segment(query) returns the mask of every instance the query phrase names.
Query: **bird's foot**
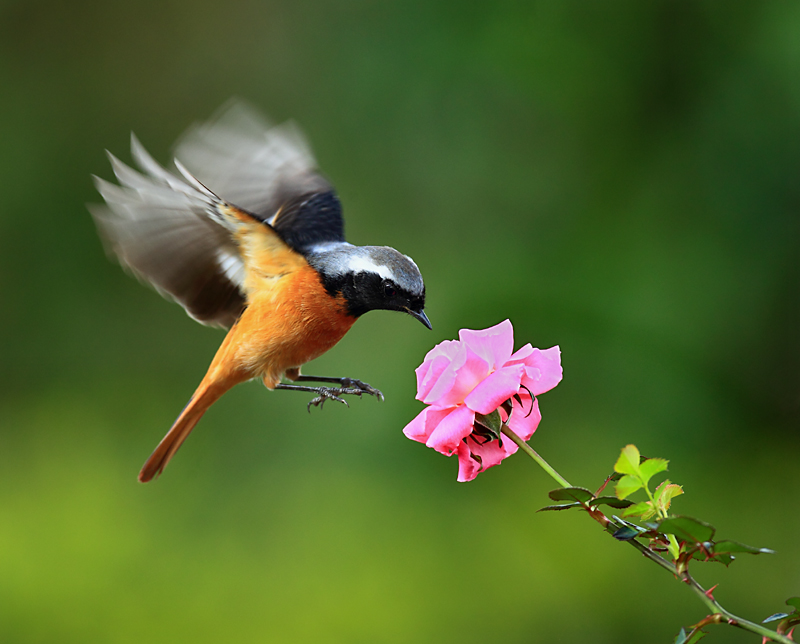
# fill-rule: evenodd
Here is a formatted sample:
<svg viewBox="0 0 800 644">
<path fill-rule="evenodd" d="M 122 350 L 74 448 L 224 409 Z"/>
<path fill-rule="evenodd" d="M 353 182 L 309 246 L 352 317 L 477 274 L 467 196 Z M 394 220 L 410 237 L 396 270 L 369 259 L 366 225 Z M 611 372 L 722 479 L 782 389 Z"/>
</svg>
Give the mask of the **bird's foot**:
<svg viewBox="0 0 800 644">
<path fill-rule="evenodd" d="M 345 395 L 356 395 L 361 397 L 363 393 L 373 393 L 365 389 L 353 387 L 330 388 L 328 387 L 316 387 L 311 389 L 317 393 L 318 395 L 310 401 L 307 406 L 308 411 L 311 412 L 311 406 L 322 408 L 326 400 L 334 400 L 342 403 L 349 407 L 349 405 L 345 399 L 340 396 Z M 380 394 L 379 390 L 377 393 Z"/>
<path fill-rule="evenodd" d="M 336 383 L 338 387 L 318 386 L 313 386 L 285 383 L 278 383 L 275 388 L 280 389 L 309 392 L 317 395 L 308 404 L 309 413 L 312 405 L 322 407 L 326 400 L 335 400 L 350 406 L 341 396 L 348 395 L 353 395 L 361 397 L 365 394 L 374 396 L 380 400 L 384 400 L 382 392 L 366 383 L 356 379 L 344 378 L 299 376 L 294 378 L 295 382 L 307 382 L 311 381 Z"/>
<path fill-rule="evenodd" d="M 344 377 L 346 378 L 341 378 L 340 382 L 343 388 L 356 390 L 360 393 L 354 394 L 361 396 L 362 393 L 375 396 L 378 400 L 383 401 L 384 397 L 381 391 L 362 381 L 357 379 L 353 379 Z M 349 390 L 348 393 L 352 393 Z"/>
</svg>

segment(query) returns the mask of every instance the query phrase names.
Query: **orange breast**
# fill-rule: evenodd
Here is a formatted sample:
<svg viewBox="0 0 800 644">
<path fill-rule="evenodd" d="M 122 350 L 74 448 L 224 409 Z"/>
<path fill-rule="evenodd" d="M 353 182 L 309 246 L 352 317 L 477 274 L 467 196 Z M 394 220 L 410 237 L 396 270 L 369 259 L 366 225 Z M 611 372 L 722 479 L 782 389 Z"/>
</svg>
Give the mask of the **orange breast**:
<svg viewBox="0 0 800 644">
<path fill-rule="evenodd" d="M 357 319 L 347 314 L 343 298 L 333 298 L 325 291 L 315 270 L 306 265 L 297 270 L 279 277 L 270 278 L 269 286 L 253 289 L 246 309 L 237 324 L 231 331 L 227 350 L 229 363 L 248 378 L 262 377 L 268 387 L 272 388 L 279 382 L 287 369 L 298 367 L 328 351 L 345 335 Z"/>
</svg>

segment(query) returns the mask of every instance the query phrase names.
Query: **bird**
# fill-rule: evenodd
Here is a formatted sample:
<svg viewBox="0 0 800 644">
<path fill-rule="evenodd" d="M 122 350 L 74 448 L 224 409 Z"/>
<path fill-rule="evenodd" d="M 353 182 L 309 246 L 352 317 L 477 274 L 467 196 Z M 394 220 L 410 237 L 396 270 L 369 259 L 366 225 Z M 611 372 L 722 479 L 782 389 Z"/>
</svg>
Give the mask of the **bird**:
<svg viewBox="0 0 800 644">
<path fill-rule="evenodd" d="M 323 176 L 301 131 L 292 122 L 274 126 L 251 105 L 237 99 L 228 103 L 210 121 L 193 125 L 175 144 L 172 169 L 160 165 L 131 133 L 131 154 L 137 170 L 107 152 L 118 185 L 94 176 L 94 183 L 105 203 L 88 206 L 109 255 L 162 295 L 180 304 L 192 318 L 204 324 L 229 329 L 206 373 L 188 403 L 141 469 L 137 480 L 144 483 L 159 476 L 209 407 L 234 385 L 257 378 L 270 390 L 293 390 L 315 394 L 306 407 L 322 406 L 327 399 L 345 403 L 343 396 L 368 394 L 383 400 L 381 391 L 357 379 L 302 375 L 300 367 L 334 347 L 360 316 L 375 309 L 405 312 L 430 329 L 431 324 L 425 312 L 425 286 L 419 268 L 411 258 L 388 246 L 354 246 L 345 240 L 341 203 L 331 183 Z"/>
</svg>

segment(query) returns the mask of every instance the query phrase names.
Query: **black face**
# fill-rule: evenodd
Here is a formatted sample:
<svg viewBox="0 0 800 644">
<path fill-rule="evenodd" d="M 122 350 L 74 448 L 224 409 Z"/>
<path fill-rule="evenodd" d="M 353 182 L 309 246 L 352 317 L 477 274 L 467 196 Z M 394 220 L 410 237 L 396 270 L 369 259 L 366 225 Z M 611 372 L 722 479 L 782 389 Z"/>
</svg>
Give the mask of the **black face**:
<svg viewBox="0 0 800 644">
<path fill-rule="evenodd" d="M 400 311 L 408 313 L 430 328 L 430 323 L 424 313 L 425 294 L 413 294 L 402 288 L 392 280 L 383 278 L 375 273 L 369 272 L 361 272 L 337 278 L 334 283 L 330 282 L 325 285 L 330 293 L 333 287 L 336 292 L 341 292 L 347 302 L 348 312 L 356 318 L 371 310 L 389 310 Z"/>
</svg>

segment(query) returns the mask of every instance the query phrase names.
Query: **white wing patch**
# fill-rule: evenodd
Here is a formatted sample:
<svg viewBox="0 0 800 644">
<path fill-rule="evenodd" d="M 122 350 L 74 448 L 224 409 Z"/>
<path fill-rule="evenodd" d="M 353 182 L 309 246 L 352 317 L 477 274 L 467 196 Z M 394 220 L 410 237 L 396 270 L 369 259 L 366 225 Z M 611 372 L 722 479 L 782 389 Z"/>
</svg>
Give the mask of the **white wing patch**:
<svg viewBox="0 0 800 644">
<path fill-rule="evenodd" d="M 227 278 L 241 289 L 243 288 L 245 274 L 245 270 L 243 261 L 239 254 L 223 248 L 218 250 L 217 255 L 220 268 Z"/>
</svg>

